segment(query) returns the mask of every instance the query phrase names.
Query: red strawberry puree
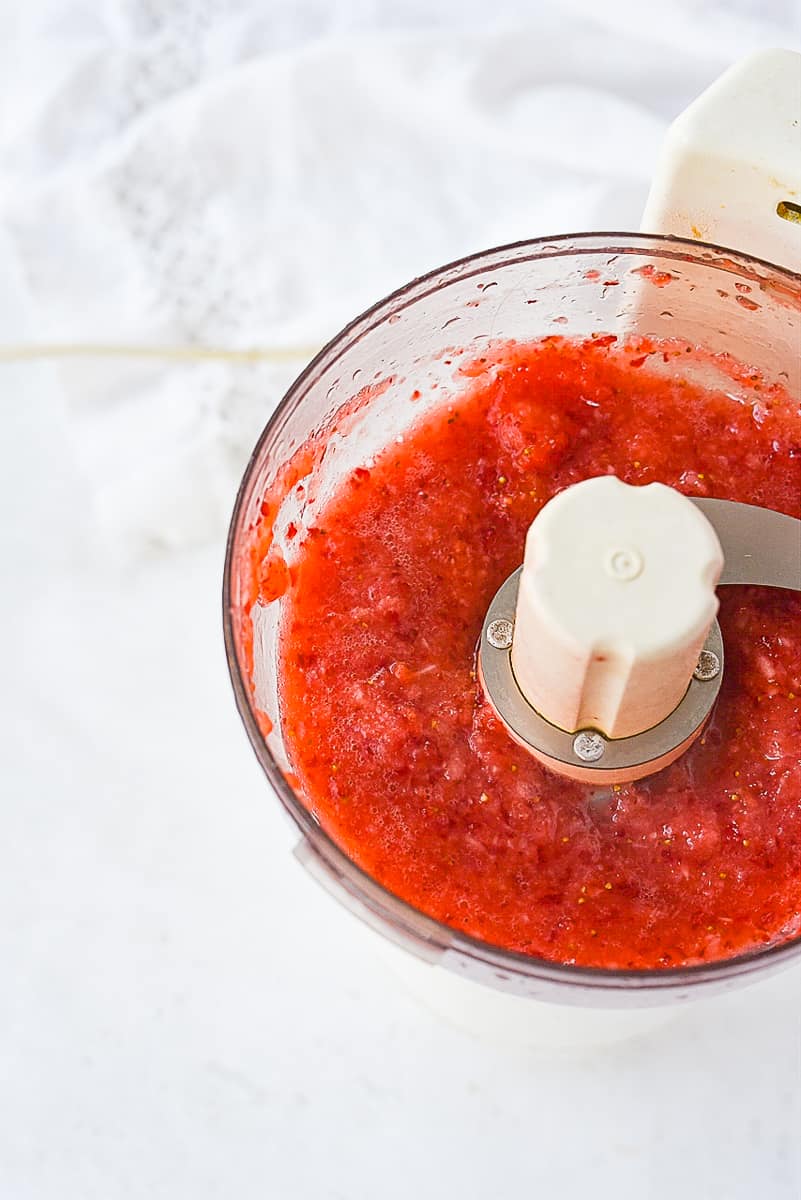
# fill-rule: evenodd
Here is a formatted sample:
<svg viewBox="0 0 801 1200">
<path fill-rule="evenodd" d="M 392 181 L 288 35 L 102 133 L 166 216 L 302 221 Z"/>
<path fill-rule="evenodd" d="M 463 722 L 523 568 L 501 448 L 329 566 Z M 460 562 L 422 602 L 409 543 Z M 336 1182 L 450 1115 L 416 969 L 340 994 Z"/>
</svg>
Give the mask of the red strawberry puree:
<svg viewBox="0 0 801 1200">
<path fill-rule="evenodd" d="M 567 485 L 607 471 L 634 485 L 659 480 L 684 492 L 753 502 L 797 516 L 801 507 L 801 411 L 784 391 L 732 367 L 746 401 L 658 373 L 663 361 L 694 352 L 678 343 L 623 349 L 608 337 L 581 344 L 555 338 L 528 345 L 506 344 L 462 370 L 463 391 L 371 464 L 348 477 L 300 546 L 288 573 L 274 556 L 267 557 L 269 509 L 248 550 L 254 594 L 267 601 L 285 586 L 280 666 L 282 725 L 298 787 L 323 826 L 352 859 L 393 892 L 432 917 L 495 945 L 557 961 L 615 968 L 667 967 L 716 960 L 786 940 L 801 933 L 801 599 L 797 593 L 745 587 L 722 588 L 720 620 L 726 649 L 726 672 L 719 703 L 703 737 L 674 765 L 644 781 L 601 789 L 552 775 L 512 741 L 493 714 L 475 677 L 476 645 L 485 611 L 497 587 L 521 563 L 526 530 L 545 500 Z"/>
</svg>

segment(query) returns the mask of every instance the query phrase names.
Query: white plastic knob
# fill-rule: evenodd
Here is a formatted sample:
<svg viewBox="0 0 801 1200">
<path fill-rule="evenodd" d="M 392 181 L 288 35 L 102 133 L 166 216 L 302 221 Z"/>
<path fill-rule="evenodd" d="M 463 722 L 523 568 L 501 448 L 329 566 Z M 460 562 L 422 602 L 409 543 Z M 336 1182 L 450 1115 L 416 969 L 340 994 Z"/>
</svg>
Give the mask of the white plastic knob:
<svg viewBox="0 0 801 1200">
<path fill-rule="evenodd" d="M 629 486 L 612 475 L 582 481 L 557 495 L 543 507 L 529 529 L 519 589 L 512 649 L 512 668 L 525 699 L 552 724 L 571 732 L 591 727 L 611 738 L 627 737 L 651 728 L 670 714 L 684 696 L 718 607 L 715 590 L 724 562 L 716 531 L 695 505 L 676 490 L 656 482 L 643 487 Z"/>
</svg>

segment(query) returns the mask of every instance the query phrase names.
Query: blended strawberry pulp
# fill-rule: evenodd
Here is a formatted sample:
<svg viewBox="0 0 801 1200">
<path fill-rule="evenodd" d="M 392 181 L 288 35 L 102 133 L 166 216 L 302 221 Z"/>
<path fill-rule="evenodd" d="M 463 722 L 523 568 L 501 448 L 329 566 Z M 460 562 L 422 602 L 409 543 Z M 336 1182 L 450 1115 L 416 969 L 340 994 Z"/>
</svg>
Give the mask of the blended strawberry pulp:
<svg viewBox="0 0 801 1200">
<path fill-rule="evenodd" d="M 255 528 L 248 552 L 255 596 L 266 602 L 285 586 L 280 644 L 280 721 L 299 792 L 338 844 L 376 880 L 426 914 L 497 946 L 556 961 L 616 968 L 668 967 L 721 959 L 795 937 L 801 930 L 801 603 L 797 592 L 731 586 L 720 591 L 726 669 L 719 702 L 704 735 L 673 765 L 645 781 L 605 788 L 574 783 L 547 771 L 511 740 L 486 701 L 476 677 L 476 646 L 486 609 L 498 586 L 521 563 L 526 530 L 542 505 L 561 488 L 609 472 L 634 485 L 659 480 L 685 493 L 748 501 L 798 516 L 801 508 L 801 412 L 787 394 L 732 366 L 739 397 L 693 384 L 681 364 L 696 362 L 692 348 L 674 343 L 623 348 L 607 337 L 581 343 L 554 338 L 525 345 L 508 343 L 463 366 L 455 395 L 369 464 L 351 473 L 298 546 L 276 589 L 276 554 L 261 555 L 265 531 Z"/>
</svg>

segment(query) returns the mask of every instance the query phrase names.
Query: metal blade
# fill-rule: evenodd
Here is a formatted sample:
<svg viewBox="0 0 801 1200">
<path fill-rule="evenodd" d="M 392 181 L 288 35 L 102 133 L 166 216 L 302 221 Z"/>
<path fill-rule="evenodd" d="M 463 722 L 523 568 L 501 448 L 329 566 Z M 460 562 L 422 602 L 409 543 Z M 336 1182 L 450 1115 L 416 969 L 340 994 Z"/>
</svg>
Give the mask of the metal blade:
<svg viewBox="0 0 801 1200">
<path fill-rule="evenodd" d="M 709 520 L 718 536 L 726 560 L 719 584 L 751 584 L 801 590 L 801 521 L 763 507 L 719 499 L 693 498 L 693 502 Z"/>
</svg>

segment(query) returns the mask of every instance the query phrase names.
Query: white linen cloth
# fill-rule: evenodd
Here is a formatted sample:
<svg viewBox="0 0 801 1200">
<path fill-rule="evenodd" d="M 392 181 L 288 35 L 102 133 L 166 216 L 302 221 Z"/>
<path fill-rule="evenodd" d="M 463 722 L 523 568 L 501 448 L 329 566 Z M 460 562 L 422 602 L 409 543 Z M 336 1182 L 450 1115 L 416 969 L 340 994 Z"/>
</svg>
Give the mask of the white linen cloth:
<svg viewBox="0 0 801 1200">
<path fill-rule="evenodd" d="M 0 53 L 0 218 L 8 247 L 31 295 L 28 343 L 163 347 L 276 348 L 288 353 L 283 362 L 242 363 L 83 356 L 59 362 L 72 437 L 102 521 L 121 553 L 203 541 L 222 532 L 246 455 L 283 390 L 311 352 L 368 303 L 415 275 L 463 254 L 517 238 L 585 229 L 636 228 L 661 137 L 670 119 L 735 58 L 765 44 L 799 45 L 801 17 L 793 1 L 765 6 L 739 1 L 676 0 L 654 7 L 624 3 L 494 3 L 488 28 L 478 28 L 483 3 L 389 4 L 242 3 L 63 0 L 59 3 L 7 4 L 5 41 Z"/>
</svg>

